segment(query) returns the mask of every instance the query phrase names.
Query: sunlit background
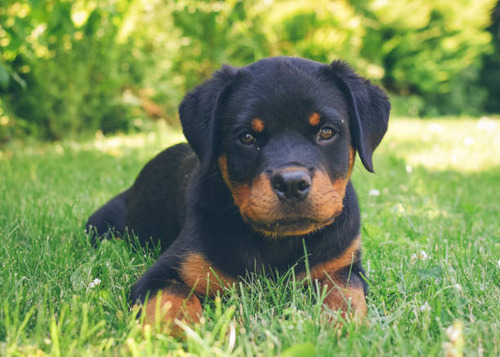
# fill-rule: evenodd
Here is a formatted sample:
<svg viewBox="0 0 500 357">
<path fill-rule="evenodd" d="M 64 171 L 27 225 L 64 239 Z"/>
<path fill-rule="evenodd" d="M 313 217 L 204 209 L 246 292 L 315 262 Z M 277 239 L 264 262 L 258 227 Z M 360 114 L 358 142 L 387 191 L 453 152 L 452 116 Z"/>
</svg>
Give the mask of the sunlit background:
<svg viewBox="0 0 500 357">
<path fill-rule="evenodd" d="M 240 67 L 266 56 L 285 55 L 300 56 L 324 62 L 343 58 L 360 73 L 385 88 L 391 94 L 394 116 L 405 116 L 480 115 L 500 112 L 499 2 L 495 0 L 399 0 L 305 1 L 253 0 L 248 1 L 134 0 L 43 0 L 21 1 L 3 0 L 0 9 L 0 146 L 16 138 L 33 137 L 52 140 L 85 134 L 140 131 L 147 130 L 155 121 L 164 120 L 170 125 L 178 125 L 176 109 L 185 92 L 205 79 L 224 62 Z"/>
</svg>

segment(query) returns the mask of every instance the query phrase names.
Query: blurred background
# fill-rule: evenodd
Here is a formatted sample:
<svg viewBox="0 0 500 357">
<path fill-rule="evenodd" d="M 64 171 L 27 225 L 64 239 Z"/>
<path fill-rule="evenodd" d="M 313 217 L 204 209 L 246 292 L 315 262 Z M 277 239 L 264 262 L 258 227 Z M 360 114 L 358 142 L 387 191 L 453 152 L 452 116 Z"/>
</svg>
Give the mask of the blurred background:
<svg viewBox="0 0 500 357">
<path fill-rule="evenodd" d="M 340 59 L 346 60 L 361 74 L 384 87 L 391 94 L 394 116 L 417 117 L 440 116 L 476 116 L 488 113 L 500 113 L 500 0 L 374 0 L 330 1 L 230 0 L 226 1 L 156 0 L 42 0 L 22 1 L 0 0 L 0 145 L 13 139 L 31 137 L 43 140 L 53 140 L 97 133 L 145 131 L 161 119 L 174 126 L 178 126 L 177 107 L 185 92 L 208 77 L 223 63 L 242 66 L 264 57 L 280 55 L 300 56 L 324 62 Z"/>
</svg>

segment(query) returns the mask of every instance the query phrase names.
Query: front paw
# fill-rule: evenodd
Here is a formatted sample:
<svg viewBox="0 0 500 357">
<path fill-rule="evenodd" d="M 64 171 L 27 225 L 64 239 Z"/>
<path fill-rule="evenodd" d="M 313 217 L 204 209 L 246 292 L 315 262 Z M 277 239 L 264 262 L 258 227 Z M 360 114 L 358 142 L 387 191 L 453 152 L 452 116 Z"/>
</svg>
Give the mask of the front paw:
<svg viewBox="0 0 500 357">
<path fill-rule="evenodd" d="M 167 330 L 172 335 L 178 337 L 182 335 L 183 331 L 176 321 L 180 321 L 191 325 L 199 322 L 202 311 L 202 307 L 200 301 L 189 286 L 179 282 L 175 282 L 167 287 L 152 294 L 144 305 L 140 306 L 141 315 L 143 316 L 143 322 L 161 330 Z"/>
<path fill-rule="evenodd" d="M 364 318 L 367 313 L 367 308 L 364 290 L 360 287 L 348 287 L 344 288 L 337 285 L 332 287 L 327 285 L 330 290 L 327 294 L 323 302 L 325 308 L 331 312 L 335 312 L 340 311 L 343 318 L 350 319 L 353 317 L 360 318 Z"/>
</svg>

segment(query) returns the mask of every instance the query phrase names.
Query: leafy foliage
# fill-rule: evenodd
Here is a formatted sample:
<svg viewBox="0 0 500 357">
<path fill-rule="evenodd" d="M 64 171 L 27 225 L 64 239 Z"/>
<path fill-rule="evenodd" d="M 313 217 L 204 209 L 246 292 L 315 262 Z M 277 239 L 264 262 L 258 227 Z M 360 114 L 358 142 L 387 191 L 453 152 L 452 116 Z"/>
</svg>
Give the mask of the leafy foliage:
<svg viewBox="0 0 500 357">
<path fill-rule="evenodd" d="M 12 81 L 3 83 L 5 102 L 18 119 L 20 129 L 49 138 L 58 138 L 81 131 L 88 127 L 111 130 L 123 127 L 130 108 L 120 101 L 121 87 L 128 82 L 132 82 L 131 70 L 122 72 L 123 67 L 130 63 L 137 63 L 126 50 L 126 43 L 119 43 L 118 36 L 125 13 L 118 8 L 121 4 L 59 1 L 34 1 L 30 3 L 13 2 L 4 9 L 2 15 L 3 31 L 6 35 L 3 48 L 4 71 L 8 72 Z"/>
<path fill-rule="evenodd" d="M 206 78 L 222 64 L 244 65 L 266 56 L 283 55 L 302 56 L 324 62 L 339 58 L 346 60 L 365 76 L 384 85 L 396 98 L 396 110 L 406 115 L 426 115 L 450 113 L 473 113 L 482 111 L 488 93 L 482 83 L 488 84 L 488 76 L 479 76 L 483 55 L 492 53 L 491 34 L 486 29 L 490 23 L 494 0 L 462 0 L 451 3 L 437 0 L 378 0 L 346 2 L 322 0 L 294 2 L 282 0 L 211 0 L 207 1 L 185 0 L 162 1 L 158 0 L 32 0 L 23 2 L 4 0 L 0 10 L 0 142 L 24 134 L 33 134 L 44 138 L 55 139 L 84 132 L 129 130 L 146 125 L 145 118 L 164 118 L 174 124 L 176 108 L 184 93 Z M 491 109 L 491 99 L 485 103 Z"/>
<path fill-rule="evenodd" d="M 493 44 L 495 47 L 495 51 L 485 56 L 483 60 L 483 65 L 481 71 L 481 83 L 488 89 L 488 95 L 484 105 L 486 110 L 492 112 L 500 112 L 500 84 L 499 86 L 500 80 L 500 2 L 499 0 L 493 13 L 493 22 L 489 28 L 489 30 L 493 37 Z"/>
</svg>

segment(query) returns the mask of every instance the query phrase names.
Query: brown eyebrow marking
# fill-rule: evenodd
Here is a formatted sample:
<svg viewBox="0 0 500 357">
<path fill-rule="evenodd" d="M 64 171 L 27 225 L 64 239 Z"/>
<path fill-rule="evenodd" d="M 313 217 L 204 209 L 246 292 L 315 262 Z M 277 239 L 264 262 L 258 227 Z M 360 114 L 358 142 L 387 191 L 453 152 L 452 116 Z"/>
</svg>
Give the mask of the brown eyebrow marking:
<svg viewBox="0 0 500 357">
<path fill-rule="evenodd" d="M 251 121 L 251 126 L 253 131 L 257 133 L 259 133 L 263 131 L 265 127 L 264 122 L 263 120 L 259 118 L 256 118 Z"/>
<path fill-rule="evenodd" d="M 314 112 L 310 115 L 308 122 L 309 120 L 309 124 L 314 127 L 318 126 L 320 123 L 320 115 L 318 113 Z"/>
</svg>

